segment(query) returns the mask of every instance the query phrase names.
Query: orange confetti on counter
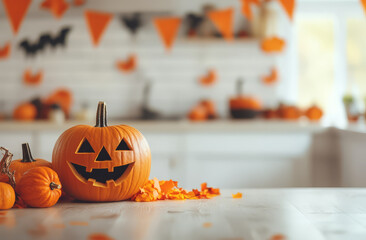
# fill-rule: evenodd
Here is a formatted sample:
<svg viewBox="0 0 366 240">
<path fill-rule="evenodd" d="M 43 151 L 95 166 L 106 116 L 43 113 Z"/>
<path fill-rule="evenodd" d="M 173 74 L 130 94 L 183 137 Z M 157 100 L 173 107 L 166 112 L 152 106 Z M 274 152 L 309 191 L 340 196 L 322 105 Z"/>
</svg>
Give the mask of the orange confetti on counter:
<svg viewBox="0 0 366 240">
<path fill-rule="evenodd" d="M 232 194 L 232 197 L 236 199 L 242 198 L 242 193 L 239 192 L 235 194 Z"/>
<path fill-rule="evenodd" d="M 276 234 L 272 236 L 271 239 L 272 240 L 284 240 L 287 238 L 282 234 Z"/>
<path fill-rule="evenodd" d="M 174 200 L 197 199 L 209 199 L 214 197 L 220 195 L 220 189 L 216 188 L 207 187 L 207 183 L 201 183 L 201 192 L 194 188 L 192 191 L 188 191 L 182 188 L 178 188 L 178 182 L 170 180 L 165 182 L 164 180 L 160 181 L 156 178 L 153 179 L 148 181 L 131 199 L 132 201 L 141 202 L 147 202 L 161 200 Z"/>
<path fill-rule="evenodd" d="M 88 239 L 91 240 L 114 240 L 114 238 L 112 238 L 105 234 L 101 233 L 95 233 L 90 235 L 89 235 Z"/>
</svg>

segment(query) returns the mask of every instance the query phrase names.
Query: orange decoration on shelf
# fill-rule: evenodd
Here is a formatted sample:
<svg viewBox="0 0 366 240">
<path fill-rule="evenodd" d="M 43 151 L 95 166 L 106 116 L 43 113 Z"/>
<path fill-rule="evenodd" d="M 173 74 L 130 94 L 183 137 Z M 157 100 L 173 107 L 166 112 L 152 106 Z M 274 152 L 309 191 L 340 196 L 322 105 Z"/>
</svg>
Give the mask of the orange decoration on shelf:
<svg viewBox="0 0 366 240">
<path fill-rule="evenodd" d="M 125 73 L 131 72 L 135 70 L 137 66 L 137 56 L 133 54 L 126 59 L 128 60 L 118 60 L 116 64 L 117 69 L 123 72 L 127 72 Z"/>
<path fill-rule="evenodd" d="M 25 103 L 21 104 L 15 108 L 13 113 L 13 117 L 15 120 L 26 121 L 30 121 L 34 120 L 37 114 L 37 110 L 35 106 L 33 104 L 29 103 Z"/>
<path fill-rule="evenodd" d="M 88 10 L 84 13 L 86 21 L 92 40 L 93 44 L 95 47 L 99 45 L 102 36 L 108 26 L 110 22 L 113 17 L 113 14 L 95 11 Z"/>
<path fill-rule="evenodd" d="M 166 50 L 170 50 L 172 47 L 179 29 L 181 22 L 182 21 L 180 17 L 160 17 L 154 19 L 154 24 L 163 42 L 166 49 Z"/>
<path fill-rule="evenodd" d="M 217 74 L 215 70 L 214 69 L 210 69 L 206 75 L 201 77 L 199 80 L 200 84 L 204 86 L 210 86 L 214 84 L 217 80 Z"/>
<path fill-rule="evenodd" d="M 78 7 L 84 5 L 86 2 L 86 0 L 73 0 L 72 4 L 74 4 L 72 5 Z"/>
<path fill-rule="evenodd" d="M 6 44 L 1 48 L 0 49 L 0 59 L 4 59 L 9 57 L 11 52 L 11 45 L 9 41 L 7 44 Z"/>
<path fill-rule="evenodd" d="M 139 192 L 132 197 L 131 200 L 139 202 L 147 202 L 161 200 L 174 200 L 197 199 L 209 199 L 214 197 L 220 195 L 220 189 L 216 188 L 207 187 L 206 183 L 201 184 L 201 191 L 194 189 L 192 191 L 188 191 L 178 187 L 178 182 L 170 180 L 168 181 L 159 181 L 156 177 L 155 179 L 150 180 L 141 188 L 140 188 Z"/>
<path fill-rule="evenodd" d="M 286 239 L 285 235 L 281 234 L 276 234 L 272 236 L 270 240 L 285 240 Z"/>
<path fill-rule="evenodd" d="M 278 110 L 281 118 L 287 120 L 297 120 L 302 116 L 302 112 L 301 111 L 298 107 L 289 105 L 281 105 Z"/>
<path fill-rule="evenodd" d="M 34 74 L 33 75 L 30 69 L 26 69 L 24 72 L 23 77 L 23 82 L 27 85 L 40 85 L 42 83 L 43 77 L 43 71 L 41 70 Z"/>
<path fill-rule="evenodd" d="M 13 32 L 15 35 L 17 34 L 26 14 L 32 1 L 33 0 L 3 0 L 4 7 L 7 15 L 12 27 Z"/>
<path fill-rule="evenodd" d="M 56 104 L 60 105 L 60 106 L 67 116 L 69 116 L 71 109 L 73 99 L 72 94 L 68 89 L 64 89 L 62 88 L 55 91 L 49 96 L 44 101 L 45 104 L 49 105 Z"/>
<path fill-rule="evenodd" d="M 193 121 L 204 121 L 208 119 L 215 119 L 217 116 L 215 103 L 213 101 L 209 100 L 202 100 L 195 106 L 192 109 L 189 113 L 188 116 L 189 119 Z"/>
<path fill-rule="evenodd" d="M 216 10 L 208 12 L 207 16 L 213 23 L 218 30 L 226 40 L 232 40 L 233 38 L 233 17 L 234 9 L 232 8 L 227 8 L 229 9 L 220 10 Z"/>
<path fill-rule="evenodd" d="M 242 4 L 242 8 L 241 9 L 242 14 L 250 21 L 253 19 L 253 15 L 251 7 L 252 4 L 254 4 L 258 6 L 260 5 L 260 0 L 241 0 Z"/>
<path fill-rule="evenodd" d="M 271 85 L 277 82 L 278 80 L 278 72 L 276 68 L 273 68 L 271 71 L 270 75 L 266 76 L 265 75 L 262 79 L 263 83 L 268 84 L 266 85 Z"/>
<path fill-rule="evenodd" d="M 295 7 L 295 0 L 278 0 L 279 2 L 282 6 L 289 17 L 291 21 L 293 19 L 293 15 Z"/>
<path fill-rule="evenodd" d="M 282 52 L 286 44 L 284 40 L 280 38 L 276 37 L 271 37 L 273 38 L 267 38 L 262 41 L 261 46 L 261 47 L 263 51 L 268 53 L 277 52 Z"/>
<path fill-rule="evenodd" d="M 235 194 L 232 194 L 232 196 L 234 199 L 238 199 L 242 198 L 242 194 L 243 193 L 239 192 Z"/>
<path fill-rule="evenodd" d="M 49 9 L 55 18 L 60 19 L 68 9 L 69 7 L 69 3 L 68 3 L 64 0 L 44 0 L 41 4 L 41 8 L 45 9 Z"/>
<path fill-rule="evenodd" d="M 314 105 L 312 106 L 305 111 L 305 116 L 311 121 L 318 121 L 322 118 L 323 114 L 323 111 L 318 106 Z"/>
</svg>

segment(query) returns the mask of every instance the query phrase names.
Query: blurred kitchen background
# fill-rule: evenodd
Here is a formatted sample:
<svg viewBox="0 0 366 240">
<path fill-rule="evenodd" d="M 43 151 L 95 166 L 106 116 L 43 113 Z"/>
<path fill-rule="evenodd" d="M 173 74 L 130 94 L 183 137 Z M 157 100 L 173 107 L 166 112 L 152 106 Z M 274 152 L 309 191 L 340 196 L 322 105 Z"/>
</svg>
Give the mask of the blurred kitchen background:
<svg viewBox="0 0 366 240">
<path fill-rule="evenodd" d="M 178 180 L 182 187 L 196 187 L 205 180 L 212 186 L 224 188 L 255 187 L 366 187 L 366 177 L 362 170 L 366 168 L 365 102 L 366 98 L 366 18 L 361 0 L 194 0 L 133 0 L 3 0 L 0 6 L 0 144 L 14 153 L 16 159 L 21 157 L 21 143 L 29 142 L 34 157 L 51 160 L 54 143 L 63 131 L 76 124 L 93 124 L 98 101 L 106 101 L 110 124 L 127 124 L 137 128 L 146 136 L 152 151 L 152 177 Z"/>
</svg>

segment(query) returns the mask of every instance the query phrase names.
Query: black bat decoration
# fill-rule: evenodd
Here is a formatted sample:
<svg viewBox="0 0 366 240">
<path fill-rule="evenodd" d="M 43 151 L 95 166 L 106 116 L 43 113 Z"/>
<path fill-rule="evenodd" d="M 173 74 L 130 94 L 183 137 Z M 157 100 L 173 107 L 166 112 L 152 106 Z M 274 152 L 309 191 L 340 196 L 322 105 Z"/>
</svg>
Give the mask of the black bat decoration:
<svg viewBox="0 0 366 240">
<path fill-rule="evenodd" d="M 136 34 L 138 29 L 142 26 L 141 16 L 139 13 L 135 13 L 129 16 L 125 15 L 123 15 L 121 16 L 121 20 L 123 24 L 127 27 L 132 34 Z"/>
<path fill-rule="evenodd" d="M 186 17 L 186 18 L 188 22 L 188 26 L 190 30 L 197 30 L 197 29 L 203 21 L 204 20 L 203 16 L 198 15 L 193 13 L 189 13 Z"/>
<path fill-rule="evenodd" d="M 43 34 L 39 37 L 38 42 L 31 43 L 27 38 L 19 43 L 19 47 L 25 51 L 26 56 L 34 57 L 37 53 L 42 52 L 42 50 L 46 48 L 45 47 L 49 46 L 53 49 L 57 47 L 58 46 L 65 47 L 66 45 L 66 39 L 68 35 L 68 34 L 71 30 L 71 27 L 66 27 L 62 28 L 58 35 L 53 37 L 51 34 L 47 33 Z"/>
</svg>

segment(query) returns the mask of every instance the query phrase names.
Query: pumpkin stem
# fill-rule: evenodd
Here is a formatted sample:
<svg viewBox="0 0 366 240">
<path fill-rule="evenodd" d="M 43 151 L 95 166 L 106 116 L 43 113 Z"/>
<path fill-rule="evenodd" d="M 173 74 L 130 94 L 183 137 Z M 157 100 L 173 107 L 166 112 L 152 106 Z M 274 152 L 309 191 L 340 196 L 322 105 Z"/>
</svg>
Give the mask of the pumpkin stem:
<svg viewBox="0 0 366 240">
<path fill-rule="evenodd" d="M 242 96 L 243 94 L 243 86 L 244 82 L 242 78 L 239 78 L 237 81 L 236 86 L 237 94 L 238 96 Z"/>
<path fill-rule="evenodd" d="M 61 189 L 61 185 L 57 184 L 53 182 L 51 182 L 50 185 L 50 189 L 52 190 L 57 189 Z"/>
<path fill-rule="evenodd" d="M 36 161 L 32 156 L 29 145 L 28 143 L 23 143 L 22 146 L 23 159 L 20 161 L 24 163 L 25 162 L 32 162 Z"/>
<path fill-rule="evenodd" d="M 96 123 L 95 127 L 106 127 L 107 125 L 107 120 L 106 107 L 106 103 L 102 101 L 101 100 L 98 104 L 97 112 L 96 117 Z"/>
</svg>

